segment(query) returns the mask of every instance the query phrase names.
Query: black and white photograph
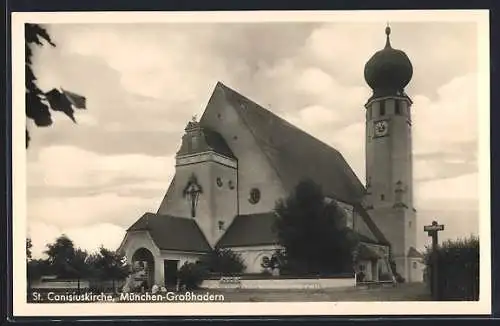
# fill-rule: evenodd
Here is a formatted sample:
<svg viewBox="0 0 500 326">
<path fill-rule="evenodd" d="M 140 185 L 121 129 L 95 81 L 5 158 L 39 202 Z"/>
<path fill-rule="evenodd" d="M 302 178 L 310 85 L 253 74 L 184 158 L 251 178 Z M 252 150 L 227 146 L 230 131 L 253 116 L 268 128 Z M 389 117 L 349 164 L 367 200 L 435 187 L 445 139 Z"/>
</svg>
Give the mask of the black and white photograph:
<svg viewBox="0 0 500 326">
<path fill-rule="evenodd" d="M 489 34 L 488 11 L 449 11 L 190 12 L 20 13 L 12 14 L 13 100 L 13 210 L 14 316 L 98 316 L 261 315 L 482 314 L 491 312 L 489 101 Z"/>
</svg>

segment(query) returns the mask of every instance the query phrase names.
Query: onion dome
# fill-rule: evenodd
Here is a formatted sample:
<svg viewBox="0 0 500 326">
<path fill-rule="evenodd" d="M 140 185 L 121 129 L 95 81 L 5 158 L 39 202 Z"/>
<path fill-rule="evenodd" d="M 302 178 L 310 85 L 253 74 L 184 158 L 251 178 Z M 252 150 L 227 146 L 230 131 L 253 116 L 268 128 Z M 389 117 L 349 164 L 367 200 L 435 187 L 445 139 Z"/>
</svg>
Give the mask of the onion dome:
<svg viewBox="0 0 500 326">
<path fill-rule="evenodd" d="M 372 89 L 375 97 L 395 95 L 404 95 L 404 87 L 406 87 L 412 78 L 413 68 L 409 58 L 403 51 L 392 48 L 390 42 L 390 36 L 391 30 L 388 25 L 385 30 L 386 36 L 386 44 L 384 48 L 373 55 L 368 61 L 365 66 L 364 72 L 364 76 L 367 83 Z"/>
</svg>

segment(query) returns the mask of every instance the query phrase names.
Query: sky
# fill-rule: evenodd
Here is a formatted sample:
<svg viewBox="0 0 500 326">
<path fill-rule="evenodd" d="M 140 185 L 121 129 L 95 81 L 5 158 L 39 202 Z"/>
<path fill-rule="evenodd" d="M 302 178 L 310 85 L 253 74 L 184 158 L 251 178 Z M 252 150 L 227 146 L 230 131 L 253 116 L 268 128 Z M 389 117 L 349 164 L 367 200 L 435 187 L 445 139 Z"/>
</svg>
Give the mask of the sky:
<svg viewBox="0 0 500 326">
<path fill-rule="evenodd" d="M 47 91 L 57 86 L 87 96 L 87 110 L 77 111 L 77 125 L 61 114 L 55 112 L 53 126 L 44 129 L 28 125 L 32 138 L 27 154 L 28 235 L 32 238 L 34 257 L 41 257 L 46 245 L 64 232 L 80 247 L 91 251 L 101 245 L 113 249 L 118 247 L 128 227 L 147 211 L 156 212 L 174 173 L 174 157 L 186 124 L 194 114 L 200 117 L 218 80 L 222 82 L 340 151 L 363 183 L 365 178 L 364 137 L 365 104 L 372 92 L 364 81 L 363 71 L 366 61 L 385 44 L 385 23 L 243 23 L 83 24 L 45 25 L 57 47 L 45 46 L 34 50 L 33 67 L 41 89 Z M 430 241 L 422 227 L 435 219 L 446 225 L 440 240 L 467 236 L 478 233 L 478 180 L 477 31 L 474 23 L 444 22 L 392 23 L 391 45 L 406 52 L 414 66 L 413 78 L 406 90 L 413 101 L 414 197 L 417 217 L 417 246 L 422 249 Z"/>
</svg>

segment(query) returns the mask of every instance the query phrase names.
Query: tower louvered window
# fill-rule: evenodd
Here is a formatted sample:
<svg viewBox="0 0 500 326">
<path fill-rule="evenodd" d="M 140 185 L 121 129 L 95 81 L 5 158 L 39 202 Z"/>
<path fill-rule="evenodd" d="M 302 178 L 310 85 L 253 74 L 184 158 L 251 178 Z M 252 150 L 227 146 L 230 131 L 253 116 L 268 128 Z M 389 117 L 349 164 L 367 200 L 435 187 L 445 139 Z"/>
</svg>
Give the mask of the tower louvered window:
<svg viewBox="0 0 500 326">
<path fill-rule="evenodd" d="M 401 105 L 400 101 L 396 100 L 395 103 L 395 114 L 397 115 L 401 115 Z"/>
<path fill-rule="evenodd" d="M 380 101 L 380 111 L 379 109 L 380 116 L 384 116 L 385 114 L 385 101 Z"/>
</svg>

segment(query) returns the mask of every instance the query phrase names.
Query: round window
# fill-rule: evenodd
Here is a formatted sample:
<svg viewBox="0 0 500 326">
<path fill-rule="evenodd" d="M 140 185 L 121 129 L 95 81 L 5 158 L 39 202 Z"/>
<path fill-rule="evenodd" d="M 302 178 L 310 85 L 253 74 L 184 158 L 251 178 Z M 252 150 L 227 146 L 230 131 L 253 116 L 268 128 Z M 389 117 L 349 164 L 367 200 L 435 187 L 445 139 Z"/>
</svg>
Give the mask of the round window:
<svg viewBox="0 0 500 326">
<path fill-rule="evenodd" d="M 261 197 L 260 189 L 254 188 L 252 190 L 251 188 L 249 201 L 251 204 L 255 204 L 259 202 Z"/>
<path fill-rule="evenodd" d="M 270 263 L 270 260 L 268 256 L 263 256 L 261 259 L 261 265 L 265 268 L 269 267 Z"/>
<path fill-rule="evenodd" d="M 222 187 L 223 183 L 221 178 L 219 176 L 216 180 L 217 185 L 218 187 Z"/>
</svg>

